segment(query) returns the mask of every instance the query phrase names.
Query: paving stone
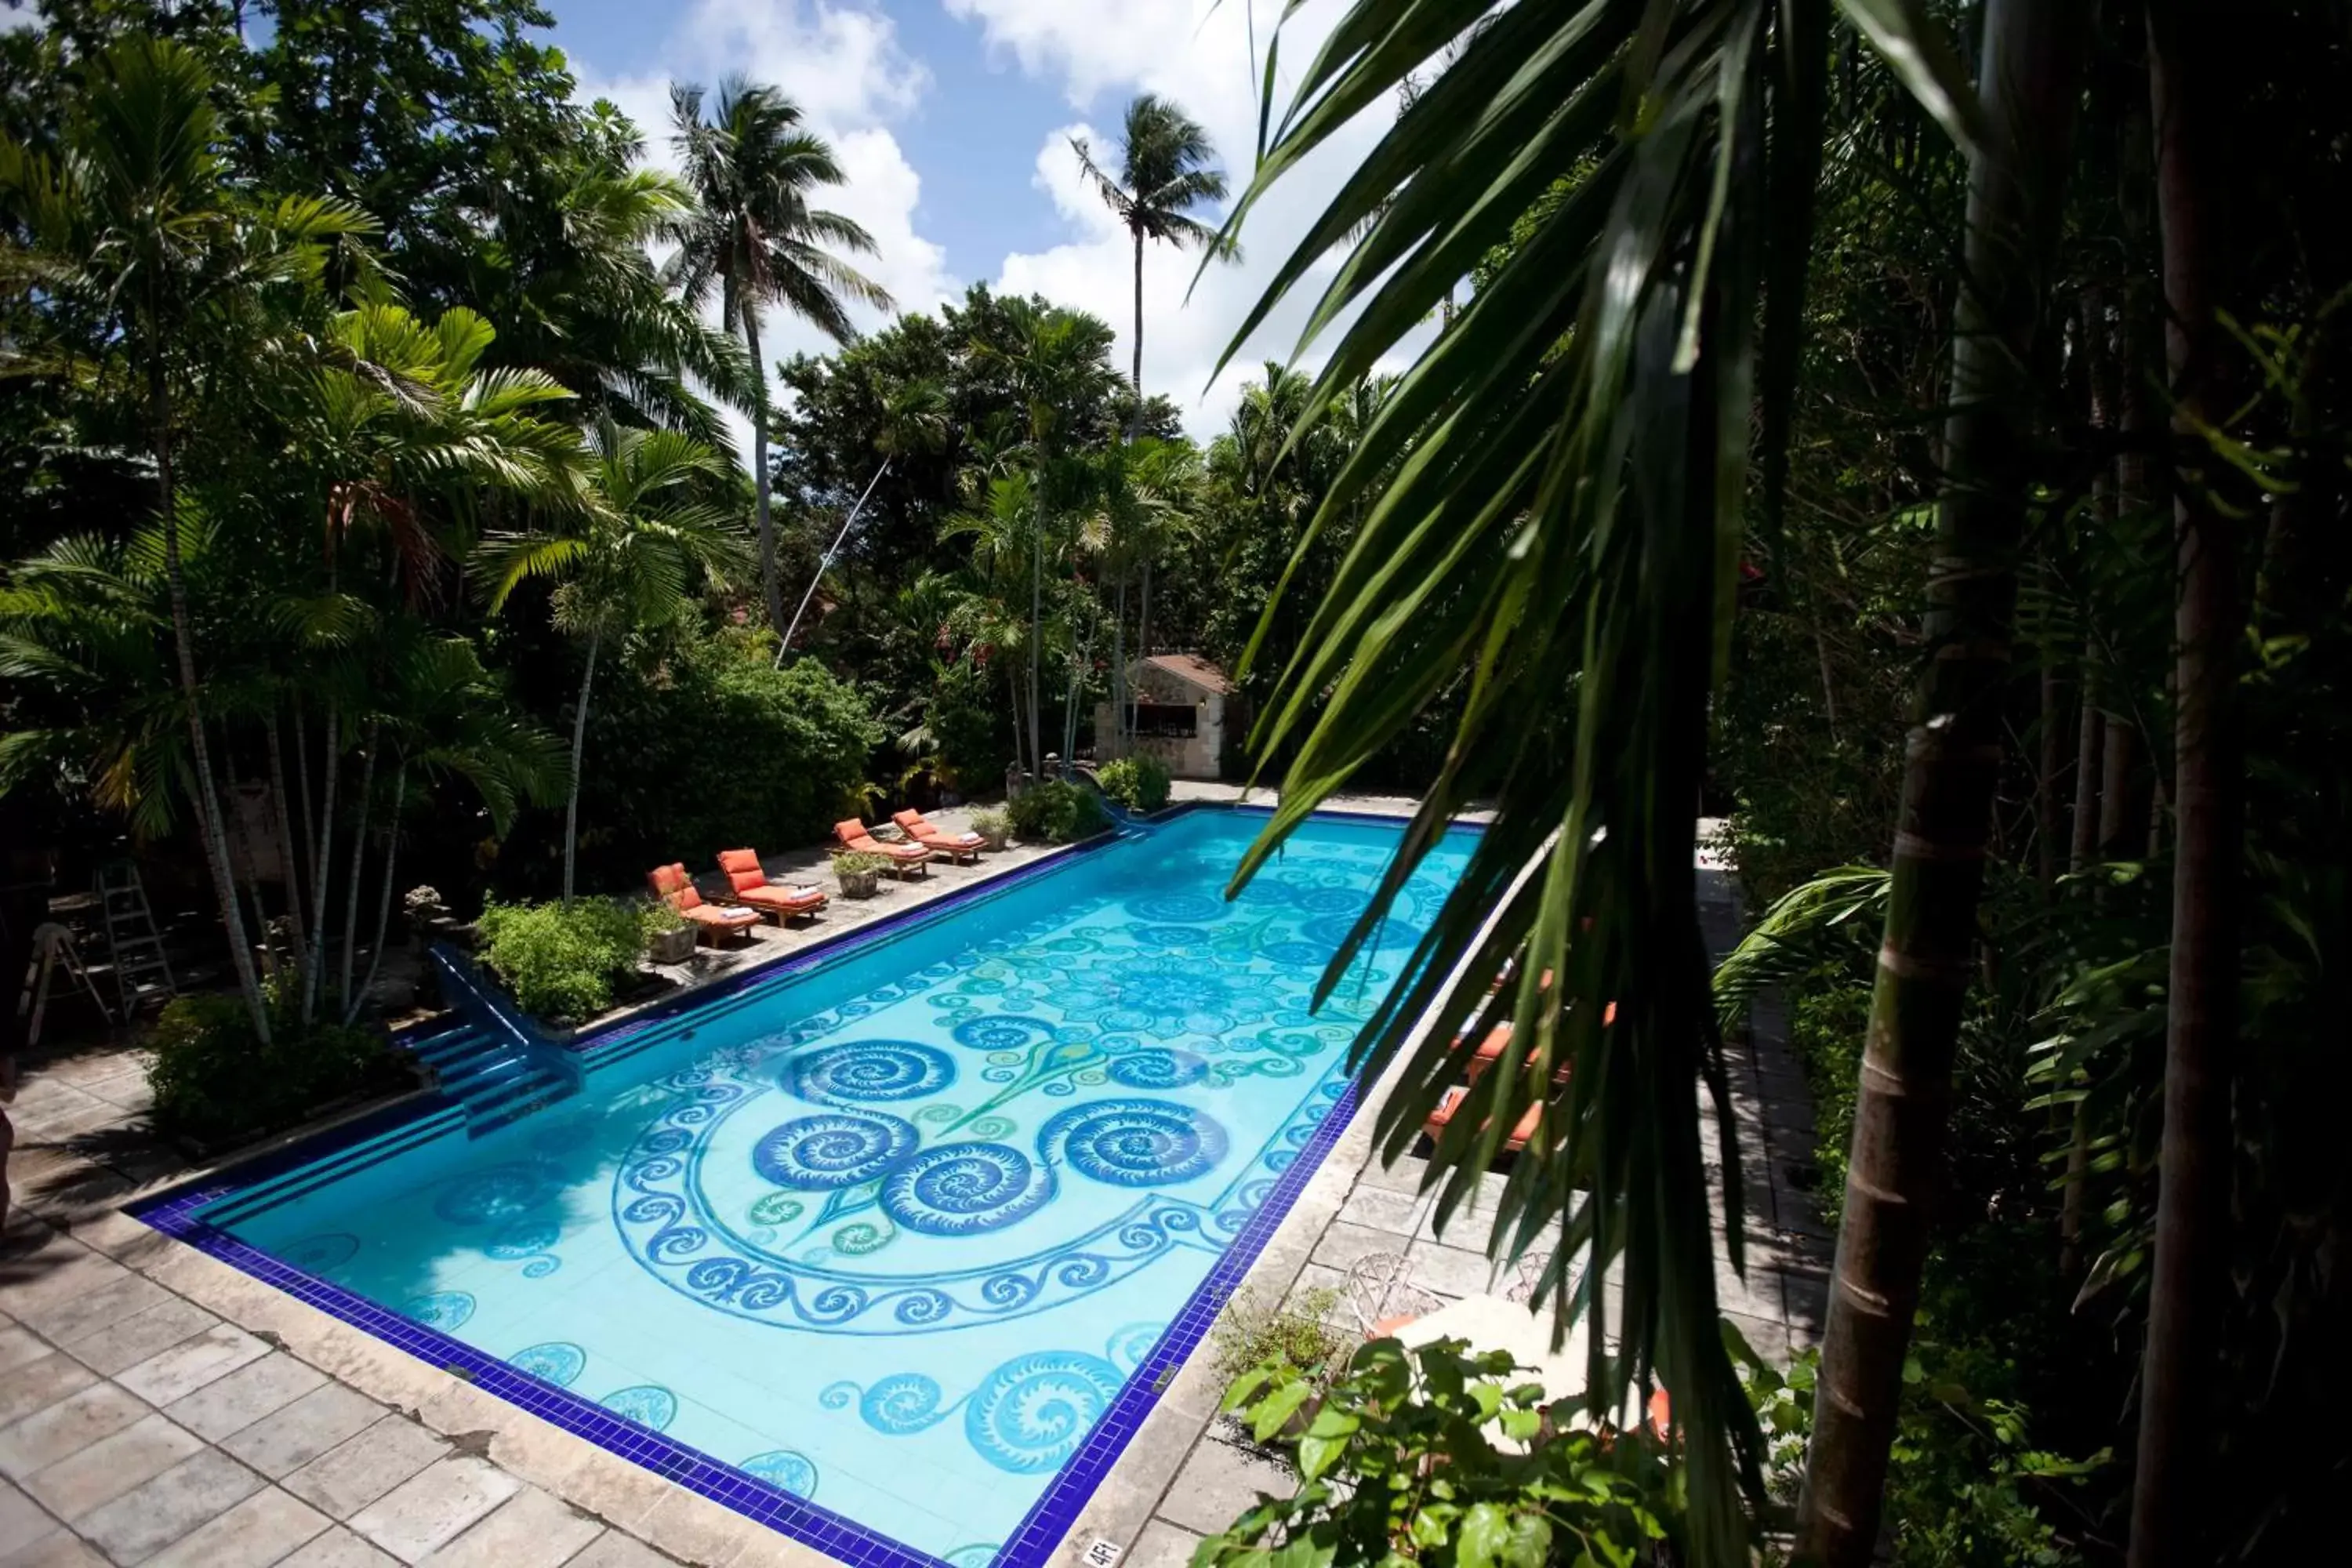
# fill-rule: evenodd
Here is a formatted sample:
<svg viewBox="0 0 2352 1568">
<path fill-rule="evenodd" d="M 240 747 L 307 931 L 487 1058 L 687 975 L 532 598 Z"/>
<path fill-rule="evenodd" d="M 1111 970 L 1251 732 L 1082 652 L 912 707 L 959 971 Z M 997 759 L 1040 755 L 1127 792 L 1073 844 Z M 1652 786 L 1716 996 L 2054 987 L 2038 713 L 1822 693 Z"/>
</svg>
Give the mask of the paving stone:
<svg viewBox="0 0 2352 1568">
<path fill-rule="evenodd" d="M 281 1478 L 321 1457 L 386 1415 L 385 1408 L 341 1384 L 329 1383 L 278 1410 L 268 1421 L 257 1423 L 221 1441 L 224 1449 L 272 1479 Z"/>
<path fill-rule="evenodd" d="M 77 1530 L 125 1568 L 140 1563 L 226 1512 L 264 1487 L 262 1478 L 216 1449 L 205 1448 L 176 1466 L 76 1521 Z"/>
<path fill-rule="evenodd" d="M 279 1489 L 267 1486 L 149 1560 L 146 1568 L 267 1568 L 331 1526 L 331 1521 Z"/>
<path fill-rule="evenodd" d="M 415 1422 L 394 1415 L 373 1424 L 284 1479 L 287 1489 L 339 1520 L 346 1520 L 443 1457 L 448 1446 Z"/>
<path fill-rule="evenodd" d="M 207 1440 L 217 1441 L 239 1431 L 325 1384 L 326 1374 L 293 1357 L 281 1352 L 268 1354 L 231 1372 L 167 1406 L 167 1415 Z"/>
<path fill-rule="evenodd" d="M 1779 1322 L 1727 1312 L 1722 1315 L 1724 1321 L 1738 1329 L 1754 1352 L 1769 1365 L 1785 1368 L 1790 1359 L 1791 1336 L 1787 1326 Z"/>
<path fill-rule="evenodd" d="M 1178 1474 L 1159 1510 L 1160 1517 L 1181 1527 L 1205 1534 L 1223 1531 L 1264 1494 L 1286 1495 L 1296 1489 L 1296 1479 L 1280 1465 L 1213 1436 L 1202 1439 Z"/>
<path fill-rule="evenodd" d="M 617 1531 L 608 1531 L 566 1564 L 563 1568 L 676 1568 L 673 1560 L 656 1552 L 642 1542 Z"/>
<path fill-rule="evenodd" d="M 397 1568 L 397 1561 L 339 1524 L 320 1534 L 283 1560 L 277 1568 Z"/>
<path fill-rule="evenodd" d="M 1427 1165 L 1424 1160 L 1409 1155 L 1391 1165 L 1382 1165 L 1376 1161 L 1366 1167 L 1359 1179 L 1359 1185 L 1417 1194 Z"/>
<path fill-rule="evenodd" d="M 113 1384 L 99 1383 L 0 1431 L 0 1474 L 22 1479 L 135 1424 L 149 1413 L 146 1405 Z"/>
<path fill-rule="evenodd" d="M 202 1442 L 159 1414 L 149 1415 L 27 1478 L 25 1489 L 62 1519 L 72 1522 L 173 1468 L 202 1448 Z"/>
<path fill-rule="evenodd" d="M 0 1425 L 13 1424 L 84 1389 L 97 1381 L 93 1373 L 62 1352 L 51 1352 L 11 1369 L 0 1381 Z"/>
<path fill-rule="evenodd" d="M 1342 1220 L 1374 1229 L 1409 1236 L 1418 1223 L 1423 1200 L 1414 1194 L 1360 1184 L 1348 1196 L 1341 1210 Z"/>
<path fill-rule="evenodd" d="M 1458 1297 L 1486 1293 L 1496 1269 L 1494 1263 L 1482 1254 L 1426 1240 L 1412 1244 L 1406 1281 L 1438 1294 Z"/>
<path fill-rule="evenodd" d="M 1311 1255 L 1313 1262 L 1344 1270 L 1368 1258 L 1386 1254 L 1398 1254 L 1406 1250 L 1406 1239 L 1392 1233 L 1341 1220 L 1328 1226 L 1314 1247 Z"/>
<path fill-rule="evenodd" d="M 1124 1556 L 1125 1568 L 1189 1568 L 1194 1550 L 1203 1536 L 1156 1518 L 1148 1523 Z"/>
<path fill-rule="evenodd" d="M 0 1373 L 51 1354 L 51 1347 L 27 1329 L 13 1326 L 0 1326 Z"/>
<path fill-rule="evenodd" d="M 126 1270 L 102 1284 L 37 1310 L 19 1310 L 18 1317 L 58 1345 L 66 1345 L 171 1300 L 171 1293 L 147 1278 Z"/>
<path fill-rule="evenodd" d="M 230 1324 L 221 1323 L 117 1374 L 116 1381 L 131 1392 L 159 1406 L 172 1404 L 233 1371 L 269 1354 L 269 1344 Z"/>
<path fill-rule="evenodd" d="M 437 1547 L 450 1542 L 517 1492 L 520 1482 L 480 1458 L 457 1455 L 438 1461 L 348 1520 L 351 1529 L 406 1563 L 415 1563 Z"/>
<path fill-rule="evenodd" d="M 541 1489 L 528 1487 L 425 1560 L 434 1568 L 557 1568 L 603 1533 L 604 1525 Z"/>
<path fill-rule="evenodd" d="M 0 1557 L 0 1568 L 113 1568 L 101 1554 L 68 1531 L 59 1528 L 30 1542 L 10 1555 Z M 0 1544 L 7 1539 L 0 1535 Z"/>
<path fill-rule="evenodd" d="M 24 1492 L 5 1480 L 0 1480 L 0 1552 L 14 1552 L 58 1531 L 58 1523 Z"/>
<path fill-rule="evenodd" d="M 67 1345 L 69 1354 L 100 1374 L 111 1376 L 215 1326 L 219 1319 L 175 1295 L 156 1306 Z"/>
</svg>

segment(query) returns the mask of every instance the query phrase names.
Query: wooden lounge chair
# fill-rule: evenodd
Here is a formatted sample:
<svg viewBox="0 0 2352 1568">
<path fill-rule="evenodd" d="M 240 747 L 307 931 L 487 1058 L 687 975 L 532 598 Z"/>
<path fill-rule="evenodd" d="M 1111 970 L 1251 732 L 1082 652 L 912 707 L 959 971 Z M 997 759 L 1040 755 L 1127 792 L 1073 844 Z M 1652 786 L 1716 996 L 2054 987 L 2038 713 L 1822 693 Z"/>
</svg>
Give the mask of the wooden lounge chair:
<svg viewBox="0 0 2352 1568">
<path fill-rule="evenodd" d="M 843 847 L 854 852 L 881 855 L 892 861 L 897 873 L 902 877 L 924 868 L 933 852 L 929 847 L 914 843 L 887 844 L 874 838 L 859 819 L 846 819 L 835 824 L 835 837 Z"/>
<path fill-rule="evenodd" d="M 962 863 L 975 863 L 986 840 L 975 831 L 953 835 L 929 823 L 919 811 L 909 809 L 894 814 L 893 820 L 908 836 L 910 840 Z"/>
<path fill-rule="evenodd" d="M 681 863 L 673 863 L 647 873 L 647 880 L 654 892 L 697 927 L 700 940 L 716 946 L 727 936 L 748 932 L 761 918 L 758 911 L 744 907 L 714 905 L 705 901 Z"/>
<path fill-rule="evenodd" d="M 1444 1131 L 1470 1093 L 1467 1085 L 1450 1088 L 1424 1123 L 1424 1131 L 1433 1141 Z M 1538 1130 L 1545 1104 L 1539 1100 L 1529 1105 L 1504 1142 L 1504 1152 L 1513 1154 L 1522 1151 Z"/>
<path fill-rule="evenodd" d="M 721 851 L 717 858 L 719 869 L 729 878 L 735 898 L 743 904 L 773 918 L 780 927 L 795 918 L 813 918 L 828 901 L 826 893 L 814 887 L 790 887 L 768 881 L 758 853 L 749 847 Z"/>
</svg>

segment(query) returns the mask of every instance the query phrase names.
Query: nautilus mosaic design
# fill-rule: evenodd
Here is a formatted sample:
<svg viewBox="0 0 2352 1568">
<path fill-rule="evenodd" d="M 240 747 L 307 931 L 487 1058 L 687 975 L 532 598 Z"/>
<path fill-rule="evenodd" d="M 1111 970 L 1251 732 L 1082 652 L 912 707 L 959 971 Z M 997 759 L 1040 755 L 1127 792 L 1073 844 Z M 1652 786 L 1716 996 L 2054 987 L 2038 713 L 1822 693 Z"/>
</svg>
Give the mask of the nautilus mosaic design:
<svg viewBox="0 0 2352 1568">
<path fill-rule="evenodd" d="M 775 986 L 698 1010 L 661 1041 L 593 1068 L 583 1094 L 476 1142 L 446 1137 L 240 1208 L 228 1227 L 277 1258 L 489 1353 L 542 1384 L 943 1561 L 988 1564 L 1127 1387 L 1132 1374 L 1251 1223 L 1345 1096 L 1345 1049 L 1457 876 L 1467 846 L 1444 844 L 1407 885 L 1381 939 L 1319 1011 L 1310 996 L 1396 842 L 1390 827 L 1311 823 L 1236 901 L 1221 891 L 1257 822 L 1203 813 Z"/>
</svg>

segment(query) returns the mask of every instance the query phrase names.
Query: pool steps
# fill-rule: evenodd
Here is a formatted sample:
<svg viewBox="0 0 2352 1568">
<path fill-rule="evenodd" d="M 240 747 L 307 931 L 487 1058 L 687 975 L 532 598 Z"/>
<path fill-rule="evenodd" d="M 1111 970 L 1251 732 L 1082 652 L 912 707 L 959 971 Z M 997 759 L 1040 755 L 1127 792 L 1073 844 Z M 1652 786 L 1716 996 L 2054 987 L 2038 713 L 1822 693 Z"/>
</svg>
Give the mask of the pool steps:
<svg viewBox="0 0 2352 1568">
<path fill-rule="evenodd" d="M 506 1124 L 571 1091 L 571 1084 L 514 1046 L 504 1044 L 474 1024 L 466 1023 L 404 1044 L 406 1050 L 430 1069 L 437 1084 L 464 1111 L 469 1136 L 477 1136 Z"/>
</svg>

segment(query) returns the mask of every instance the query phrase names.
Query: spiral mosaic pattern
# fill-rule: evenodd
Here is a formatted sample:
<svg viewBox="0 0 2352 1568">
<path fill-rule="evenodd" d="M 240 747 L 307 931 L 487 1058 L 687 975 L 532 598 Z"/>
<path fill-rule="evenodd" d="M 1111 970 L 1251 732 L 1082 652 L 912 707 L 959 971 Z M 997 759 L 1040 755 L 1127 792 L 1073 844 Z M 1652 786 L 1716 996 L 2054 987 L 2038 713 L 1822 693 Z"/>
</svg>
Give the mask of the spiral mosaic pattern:
<svg viewBox="0 0 2352 1568">
<path fill-rule="evenodd" d="M 793 1119 L 776 1126 L 760 1139 L 751 1154 L 753 1166 L 762 1177 L 776 1185 L 803 1191 L 826 1191 L 850 1187 L 870 1180 L 918 1148 L 920 1136 L 912 1125 L 897 1118 L 876 1113 L 835 1112 Z"/>
<path fill-rule="evenodd" d="M 827 1409 L 842 1409 L 856 1402 L 861 1417 L 871 1428 L 893 1436 L 903 1436 L 926 1429 L 942 1418 L 943 1392 L 936 1380 L 918 1373 L 891 1373 L 861 1389 L 856 1383 L 845 1381 L 829 1385 L 819 1394 L 819 1403 Z"/>
<path fill-rule="evenodd" d="M 497 1260 L 522 1263 L 525 1278 L 541 1279 L 560 1269 L 562 1260 L 551 1252 L 562 1237 L 562 1226 L 554 1219 L 527 1218 L 509 1225 L 482 1248 L 486 1255 Z"/>
<path fill-rule="evenodd" d="M 821 1103 L 880 1103 L 930 1096 L 946 1089 L 956 1079 L 956 1066 L 945 1051 L 908 1040 L 850 1041 L 819 1049 L 788 1062 L 781 1077 L 782 1087 L 799 1098 Z"/>
<path fill-rule="evenodd" d="M 956 1024 L 950 1033 L 958 1044 L 974 1049 L 992 1052 L 1021 1049 L 1053 1038 L 1056 1028 L 1046 1020 L 1013 1014 L 988 1014 L 965 1018 Z"/>
<path fill-rule="evenodd" d="M 358 1237 L 345 1233 L 324 1233 L 303 1238 L 278 1252 L 281 1260 L 295 1268 L 312 1274 L 327 1274 L 351 1261 L 361 1250 L 362 1243 Z"/>
<path fill-rule="evenodd" d="M 436 1197 L 433 1206 L 436 1216 L 452 1224 L 468 1226 L 488 1224 L 517 1217 L 543 1201 L 553 1186 L 543 1168 L 535 1164 L 510 1163 L 488 1167 L 454 1181 Z"/>
<path fill-rule="evenodd" d="M 1202 923 L 1218 920 L 1226 912 L 1227 906 L 1223 901 L 1211 895 L 1181 892 L 1153 894 L 1127 900 L 1126 907 L 1138 920 L 1152 924 L 1181 924 Z"/>
<path fill-rule="evenodd" d="M 1000 1229 L 1033 1213 L 1052 1197 L 1055 1186 L 1049 1170 L 1037 1167 L 1019 1151 L 995 1142 L 942 1144 L 921 1152 L 893 1169 L 883 1182 L 879 1203 L 891 1218 L 904 1228 L 930 1236 L 957 1237 Z"/>
<path fill-rule="evenodd" d="M 1207 1071 L 1206 1059 L 1189 1052 L 1158 1048 L 1137 1051 L 1118 1058 L 1108 1069 L 1110 1079 L 1123 1086 L 1142 1089 L 1168 1089 L 1184 1087 L 1200 1080 Z"/>
<path fill-rule="evenodd" d="M 1079 1352 L 1055 1351 L 1024 1355 L 997 1368 L 972 1395 L 964 1414 L 967 1441 L 992 1465 L 1015 1474 L 1040 1474 L 1060 1468 L 1115 1397 L 1125 1377 L 1117 1366 L 1101 1357 Z"/>
<path fill-rule="evenodd" d="M 1166 1329 L 1166 1324 L 1155 1321 L 1125 1325 L 1112 1335 L 1106 1348 L 1110 1359 L 1120 1368 L 1131 1372 L 1150 1352 Z"/>
<path fill-rule="evenodd" d="M 807 1457 L 793 1450 L 777 1449 L 752 1456 L 740 1462 L 736 1468 L 794 1495 L 804 1498 L 812 1497 L 817 1489 L 818 1468 Z"/>
<path fill-rule="evenodd" d="M 1158 1187 L 1193 1179 L 1215 1166 L 1227 1152 L 1228 1141 L 1223 1127 L 1203 1112 L 1176 1102 L 1122 1098 L 1074 1106 L 1052 1118 L 1039 1133 L 1039 1148 L 1050 1158 L 1058 1156 L 1089 1179 L 1121 1187 Z"/>
<path fill-rule="evenodd" d="M 445 1331 L 453 1331 L 470 1320 L 476 1309 L 476 1298 L 468 1292 L 448 1291 L 417 1295 L 404 1302 L 400 1310 L 404 1315 L 427 1327 Z"/>
<path fill-rule="evenodd" d="M 560 1387 L 568 1387 L 577 1379 L 586 1364 L 586 1353 L 581 1346 L 566 1342 L 549 1342 L 529 1347 L 505 1358 L 509 1363 L 522 1372 Z"/>
<path fill-rule="evenodd" d="M 642 1384 L 624 1388 L 604 1395 L 598 1403 L 625 1418 L 656 1431 L 664 1431 L 676 1417 L 677 1406 L 676 1396 L 667 1388 L 656 1384 Z"/>
</svg>

